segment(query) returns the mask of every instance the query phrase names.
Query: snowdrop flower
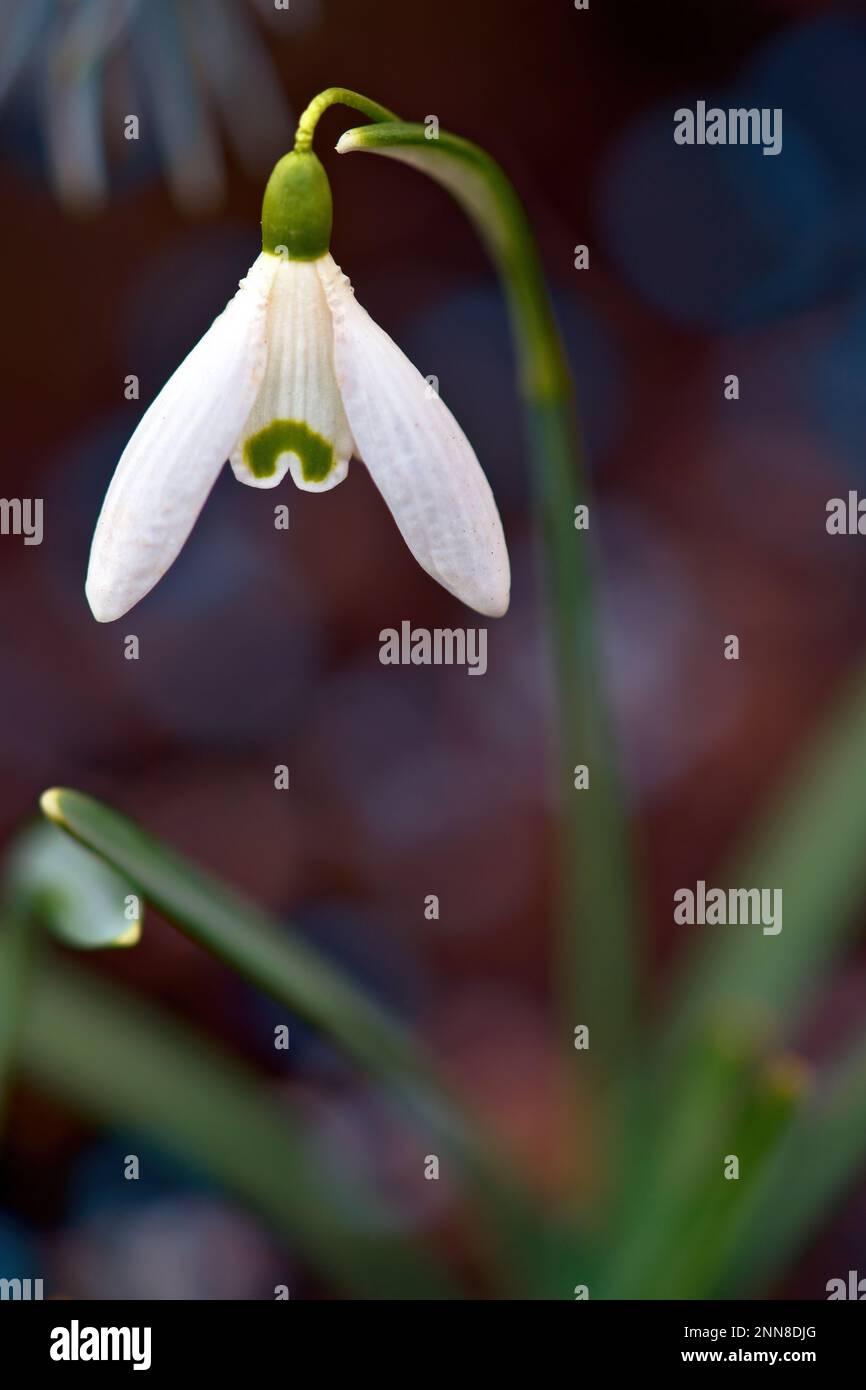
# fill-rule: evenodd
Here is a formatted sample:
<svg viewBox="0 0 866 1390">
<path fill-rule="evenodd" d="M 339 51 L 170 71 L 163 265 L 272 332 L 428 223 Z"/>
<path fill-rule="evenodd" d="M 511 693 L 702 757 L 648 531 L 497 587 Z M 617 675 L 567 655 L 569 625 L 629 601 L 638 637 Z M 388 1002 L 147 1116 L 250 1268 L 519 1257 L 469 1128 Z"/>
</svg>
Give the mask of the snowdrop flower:
<svg viewBox="0 0 866 1390">
<path fill-rule="evenodd" d="M 499 515 L 488 483 L 472 449 L 447 407 L 396 345 L 356 301 L 350 283 L 329 254 L 332 211 L 330 187 L 323 166 L 312 151 L 294 151 L 277 163 L 264 193 L 262 251 L 232 300 L 175 372 L 144 415 L 122 455 L 104 501 L 92 545 L 85 593 L 97 621 L 117 620 L 150 591 L 176 559 L 227 459 L 238 481 L 257 488 L 274 488 L 289 472 L 298 488 L 324 493 L 345 479 L 352 455 L 364 461 L 412 554 L 427 573 L 472 608 L 490 617 L 504 614 L 509 604 L 509 562 Z"/>
</svg>

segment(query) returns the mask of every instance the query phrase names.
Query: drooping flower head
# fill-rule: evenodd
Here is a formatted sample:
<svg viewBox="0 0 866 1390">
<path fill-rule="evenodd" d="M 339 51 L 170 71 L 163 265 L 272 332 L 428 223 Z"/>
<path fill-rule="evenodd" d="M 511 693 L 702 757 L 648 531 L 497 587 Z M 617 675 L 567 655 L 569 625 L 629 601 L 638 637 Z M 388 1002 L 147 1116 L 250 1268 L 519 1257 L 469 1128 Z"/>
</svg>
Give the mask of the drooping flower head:
<svg viewBox="0 0 866 1390">
<path fill-rule="evenodd" d="M 237 480 L 257 488 L 275 487 L 288 474 L 306 491 L 326 492 L 345 479 L 352 455 L 364 461 L 410 550 L 424 570 L 469 606 L 486 615 L 501 616 L 509 607 L 509 558 L 494 498 L 475 454 L 447 407 L 396 345 L 357 303 L 350 283 L 329 254 L 333 202 L 325 169 L 310 148 L 299 148 L 280 159 L 269 180 L 263 201 L 262 250 L 233 298 L 147 409 L 121 458 L 103 504 L 92 546 L 85 593 L 98 621 L 117 620 L 149 592 L 176 559 L 227 459 Z"/>
</svg>

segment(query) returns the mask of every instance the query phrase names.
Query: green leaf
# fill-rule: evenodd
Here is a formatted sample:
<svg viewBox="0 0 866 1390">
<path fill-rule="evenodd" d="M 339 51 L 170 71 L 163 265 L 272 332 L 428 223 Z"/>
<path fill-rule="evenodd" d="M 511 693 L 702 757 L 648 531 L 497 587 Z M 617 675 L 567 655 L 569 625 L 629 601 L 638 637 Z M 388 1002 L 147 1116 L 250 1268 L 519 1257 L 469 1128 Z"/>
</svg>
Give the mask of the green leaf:
<svg viewBox="0 0 866 1390">
<path fill-rule="evenodd" d="M 747 1090 L 756 1059 L 749 1039 L 730 1037 L 710 1030 L 696 1038 L 684 1059 L 675 1084 L 668 1081 L 664 1092 L 641 1088 L 632 1127 L 624 1147 L 623 1172 L 617 1183 L 618 1208 L 607 1234 L 608 1254 L 601 1280 L 603 1297 L 646 1297 L 649 1278 L 660 1265 L 662 1253 L 673 1233 L 681 1232 L 691 1193 L 702 1187 L 713 1157 L 728 1151 L 725 1137 L 733 1127 L 740 1095 Z"/>
<path fill-rule="evenodd" d="M 34 975 L 17 1045 L 20 1064 L 31 1081 L 102 1123 L 131 1128 L 170 1148 L 248 1202 L 315 1267 L 344 1290 L 359 1297 L 421 1299 L 459 1296 L 459 1290 L 434 1262 L 397 1237 L 370 1231 L 369 1214 L 387 1220 L 375 1197 L 351 1171 L 331 1171 L 318 1150 L 291 1117 L 288 1105 L 269 1100 L 260 1079 L 225 1051 L 122 990 L 75 969 L 46 964 Z"/>
<path fill-rule="evenodd" d="M 814 1083 L 810 1100 L 782 1142 L 731 1227 L 729 1256 L 714 1286 L 707 1291 L 706 1297 L 754 1296 L 765 1292 L 781 1277 L 862 1176 L 866 1167 L 866 1039 L 863 1035 L 842 1061 Z M 829 1273 L 844 1275 L 842 1270 Z"/>
<path fill-rule="evenodd" d="M 613 1229 L 621 1231 L 629 1226 L 629 1212 L 647 1201 L 647 1183 L 638 1154 L 657 1153 L 667 1142 L 666 1133 L 688 1121 L 679 1111 L 698 1104 L 707 1129 L 724 1122 L 738 1096 L 738 1079 L 721 1080 L 695 1100 L 686 1083 L 695 1053 L 707 1032 L 749 1044 L 764 1055 L 784 1044 L 797 1026 L 802 1008 L 826 979 L 859 928 L 859 910 L 866 882 L 866 860 L 862 848 L 862 828 L 866 818 L 866 675 L 864 671 L 757 827 L 750 831 L 728 870 L 714 880 L 722 887 L 782 889 L 782 932 L 765 936 L 760 926 L 695 927 L 698 937 L 681 970 L 669 1016 L 634 1085 L 631 1136 L 617 1183 L 619 1198 Z M 695 1165 L 676 1185 L 681 1192 L 699 1180 Z M 756 1246 L 763 1240 L 757 1216 L 747 1235 Z M 778 1214 L 783 1226 L 795 1207 L 790 1201 Z"/>
<path fill-rule="evenodd" d="M 608 1254 L 599 1282 L 603 1298 L 706 1298 L 720 1269 L 726 1266 L 733 1244 L 731 1232 L 790 1130 L 805 1091 L 806 1070 L 796 1057 L 780 1056 L 765 1062 L 751 1037 L 712 1032 L 696 1040 L 683 1066 L 679 1087 L 665 1099 L 664 1121 L 656 1129 L 632 1135 L 632 1170 L 627 1190 L 630 1200 L 609 1235 Z M 722 1165 L 732 1155 L 739 1161 L 739 1177 L 725 1177 Z"/>
<path fill-rule="evenodd" d="M 696 928 L 703 934 L 712 934 L 712 942 L 697 950 L 683 972 L 673 1018 L 663 1041 L 666 1054 L 683 1042 L 698 1021 L 711 1017 L 751 1019 L 764 1030 L 790 1028 L 797 1011 L 827 975 L 860 928 L 859 911 L 866 886 L 866 854 L 862 851 L 866 821 L 866 674 L 864 670 L 825 731 L 754 830 L 720 881 L 723 886 L 782 889 L 783 923 L 779 936 L 763 935 L 760 927 Z"/>
<path fill-rule="evenodd" d="M 662 1151 L 670 1135 L 696 1114 L 707 1132 L 725 1123 L 742 1090 L 737 1077 L 722 1079 L 699 1096 L 685 1084 L 695 1053 L 708 1029 L 728 1038 L 750 1037 L 757 1052 L 779 1046 L 795 1029 L 802 1008 L 827 976 L 859 927 L 859 910 L 866 884 L 866 861 L 862 847 L 862 827 L 866 817 L 866 676 L 862 675 L 786 786 L 717 882 L 725 887 L 766 888 L 783 892 L 783 931 L 768 936 L 757 926 L 695 927 L 702 939 L 684 964 L 671 1015 L 634 1086 L 631 1138 L 619 1183 L 621 1200 L 615 1229 L 626 1233 L 634 1206 L 656 1205 L 640 1162 L 627 1156 Z M 833 1182 L 844 1183 L 866 1145 L 842 1146 L 842 1160 L 823 1148 L 823 1133 L 812 1134 L 809 1108 L 766 1169 L 772 1176 L 760 1180 L 730 1219 L 730 1230 L 740 1230 L 740 1255 L 730 1259 L 743 1277 L 748 1269 L 756 1281 L 781 1268 L 781 1251 L 793 1251 L 834 1198 Z M 699 1164 L 695 1162 L 668 1191 L 679 1212 L 681 1199 L 699 1182 Z M 837 1087 L 839 1097 L 848 1096 L 854 1126 L 856 1070 L 851 1085 Z M 796 1161 L 804 1164 L 803 1175 L 792 1191 Z M 814 1147 L 816 1159 L 806 1162 L 802 1152 Z M 844 1114 L 833 1112 L 844 1132 Z M 738 1290 L 732 1274 L 725 1287 Z"/>
<path fill-rule="evenodd" d="M 134 885 L 154 907 L 193 940 L 232 967 L 263 992 L 311 1022 L 373 1076 L 387 1083 L 410 1107 L 418 1119 L 443 1141 L 476 1189 L 478 1211 L 488 1216 L 485 1238 L 499 1248 L 506 1241 L 511 1249 L 498 1251 L 498 1266 L 503 1279 L 512 1266 L 519 1278 L 522 1250 L 533 1237 L 536 1219 L 533 1202 L 491 1140 L 454 1101 L 441 1082 L 433 1062 L 408 1031 L 289 928 L 272 921 L 249 902 L 112 809 L 80 793 L 55 788 L 44 794 L 40 802 L 45 816 L 102 857 Z"/>
<path fill-rule="evenodd" d="M 24 913 L 7 912 L 5 919 L 0 924 L 0 1137 L 3 1131 L 10 1079 L 16 1063 L 19 1035 L 28 997 L 36 944 L 33 924 Z"/>
<path fill-rule="evenodd" d="M 234 968 L 264 992 L 310 1020 L 374 1073 L 403 1083 L 421 1076 L 425 1066 L 411 1036 L 290 929 L 281 927 L 238 894 L 166 846 L 126 817 L 84 794 L 56 788 L 43 794 L 40 805 L 49 819 L 107 861 L 157 909 L 196 942 Z"/>
<path fill-rule="evenodd" d="M 38 822 L 14 842 L 6 858 L 6 890 L 22 910 L 27 910 L 65 944 L 81 949 L 134 946 L 140 940 L 143 917 L 141 899 L 123 878 L 106 865 L 104 861 L 77 844 L 53 825 Z"/>
<path fill-rule="evenodd" d="M 759 1189 L 795 1122 L 806 1091 L 806 1069 L 798 1058 L 783 1056 L 759 1068 L 737 1098 L 729 1123 L 720 1136 L 722 1142 L 708 1156 L 703 1168 L 694 1170 L 695 1187 L 681 1194 L 677 1222 L 668 1232 L 655 1268 L 649 1272 L 650 1297 L 672 1299 L 698 1299 L 712 1297 L 714 1281 L 730 1262 L 735 1237 L 744 1213 L 751 1208 L 751 1194 Z M 737 1178 L 722 1173 L 722 1165 L 734 1157 L 740 1166 Z M 765 1238 L 758 1226 L 753 1230 L 756 1241 Z"/>
</svg>

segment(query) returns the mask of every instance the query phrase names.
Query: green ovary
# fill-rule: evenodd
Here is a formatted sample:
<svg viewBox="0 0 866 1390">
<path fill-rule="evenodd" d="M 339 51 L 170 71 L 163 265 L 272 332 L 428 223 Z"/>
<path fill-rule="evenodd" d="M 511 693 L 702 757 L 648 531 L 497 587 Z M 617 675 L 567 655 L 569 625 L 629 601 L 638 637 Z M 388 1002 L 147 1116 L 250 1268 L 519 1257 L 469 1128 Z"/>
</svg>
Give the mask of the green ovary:
<svg viewBox="0 0 866 1390">
<path fill-rule="evenodd" d="M 282 453 L 293 452 L 300 461 L 304 481 L 315 483 L 324 482 L 334 465 L 335 459 L 333 445 L 302 421 L 277 419 L 246 440 L 243 450 L 244 461 L 256 478 L 272 477 L 276 470 L 277 460 Z"/>
</svg>

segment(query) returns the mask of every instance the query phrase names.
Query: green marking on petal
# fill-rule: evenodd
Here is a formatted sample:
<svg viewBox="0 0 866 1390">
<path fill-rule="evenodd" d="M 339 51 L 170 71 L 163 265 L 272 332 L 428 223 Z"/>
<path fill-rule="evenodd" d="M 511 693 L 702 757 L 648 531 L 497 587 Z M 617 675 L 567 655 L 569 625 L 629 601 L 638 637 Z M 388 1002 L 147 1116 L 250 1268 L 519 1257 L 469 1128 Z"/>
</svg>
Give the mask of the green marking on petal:
<svg viewBox="0 0 866 1390">
<path fill-rule="evenodd" d="M 325 480 L 336 462 L 332 444 L 302 421 L 278 419 L 273 421 L 245 442 L 243 452 L 245 462 L 255 477 L 264 478 L 275 474 L 278 457 L 285 452 L 294 453 L 300 461 L 302 474 L 306 482 L 317 483 Z"/>
</svg>

